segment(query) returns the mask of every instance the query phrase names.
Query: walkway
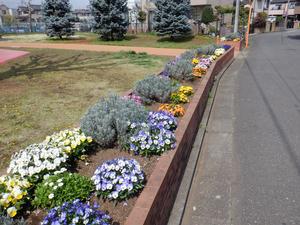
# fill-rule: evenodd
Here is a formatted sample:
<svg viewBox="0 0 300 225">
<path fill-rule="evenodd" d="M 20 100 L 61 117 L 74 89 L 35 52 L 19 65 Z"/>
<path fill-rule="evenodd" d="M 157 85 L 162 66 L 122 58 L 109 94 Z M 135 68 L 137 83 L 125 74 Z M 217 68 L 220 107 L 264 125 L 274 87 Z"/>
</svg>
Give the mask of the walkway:
<svg viewBox="0 0 300 225">
<path fill-rule="evenodd" d="M 300 225 L 300 219 L 300 64 L 300 30 L 295 32 L 266 34 L 255 37 L 250 50 L 240 55 L 222 79 L 213 109 L 200 157 L 183 218 L 182 225 Z"/>
<path fill-rule="evenodd" d="M 91 51 L 100 52 L 109 52 L 130 51 L 134 51 L 138 53 L 145 52 L 151 55 L 166 56 L 171 56 L 175 57 L 186 51 L 186 49 L 175 49 L 155 48 L 141 47 L 119 46 L 102 45 L 74 44 L 63 44 L 59 43 L 55 44 L 49 43 L 29 43 L 9 42 L 0 42 L 0 47 L 25 48 L 33 48 L 54 49 L 77 50 Z"/>
</svg>

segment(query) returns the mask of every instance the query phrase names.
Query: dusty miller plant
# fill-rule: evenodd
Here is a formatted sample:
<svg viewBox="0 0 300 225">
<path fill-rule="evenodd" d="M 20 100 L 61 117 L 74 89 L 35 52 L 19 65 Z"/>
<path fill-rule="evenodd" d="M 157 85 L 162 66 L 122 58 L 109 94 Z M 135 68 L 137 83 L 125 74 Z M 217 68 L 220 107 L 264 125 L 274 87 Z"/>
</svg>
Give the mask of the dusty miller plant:
<svg viewBox="0 0 300 225">
<path fill-rule="evenodd" d="M 170 99 L 171 93 L 175 92 L 179 87 L 179 85 L 167 77 L 163 77 L 154 75 L 151 75 L 142 80 L 137 82 L 134 88 L 134 93 L 141 97 L 144 103 L 146 104 L 150 104 L 153 102 L 157 102 L 164 103 L 168 101 Z"/>
<path fill-rule="evenodd" d="M 8 217 L 1 215 L 0 216 L 0 224 L 3 225 L 28 225 L 28 223 L 23 219 L 12 219 Z"/>
<path fill-rule="evenodd" d="M 182 80 L 191 80 L 194 78 L 192 73 L 193 69 L 192 60 L 188 59 L 190 58 L 186 56 L 187 59 L 183 58 L 180 58 L 176 60 L 172 63 L 167 64 L 165 68 L 166 73 L 169 74 L 169 77 L 175 79 L 179 81 Z"/>
<path fill-rule="evenodd" d="M 147 120 L 148 113 L 144 106 L 136 104 L 133 100 L 127 99 L 122 98 L 116 95 L 113 95 L 101 100 L 88 110 L 88 111 L 81 120 L 81 128 L 83 132 L 87 135 L 92 137 L 100 146 L 105 147 L 112 147 L 118 140 L 121 144 L 125 138 L 126 140 L 128 129 L 128 122 L 143 122 Z"/>
</svg>

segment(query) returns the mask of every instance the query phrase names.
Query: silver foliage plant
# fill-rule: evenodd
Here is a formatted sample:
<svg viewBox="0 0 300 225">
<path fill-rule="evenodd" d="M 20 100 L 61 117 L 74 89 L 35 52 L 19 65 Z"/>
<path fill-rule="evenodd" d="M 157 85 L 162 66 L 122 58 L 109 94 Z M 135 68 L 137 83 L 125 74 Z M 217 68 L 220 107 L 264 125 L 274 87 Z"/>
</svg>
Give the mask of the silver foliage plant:
<svg viewBox="0 0 300 225">
<path fill-rule="evenodd" d="M 121 144 L 127 137 L 128 127 L 128 122 L 144 122 L 147 120 L 148 112 L 144 106 L 136 104 L 133 100 L 127 99 L 122 98 L 116 95 L 112 95 L 108 97 L 103 99 L 102 99 L 89 109 L 81 120 L 81 128 L 83 132 L 87 135 L 92 137 L 101 147 L 112 147 L 117 141 Z"/>
<path fill-rule="evenodd" d="M 28 225 L 28 223 L 23 219 L 12 219 L 8 217 L 1 215 L 0 216 L 0 224 L 3 225 Z"/>
<path fill-rule="evenodd" d="M 153 102 L 165 103 L 169 100 L 172 93 L 176 91 L 179 87 L 177 83 L 174 83 L 170 78 L 161 76 L 151 75 L 142 80 L 137 82 L 134 88 L 134 93 L 142 98 L 142 101 L 146 104 L 150 104 Z"/>
<path fill-rule="evenodd" d="M 183 58 L 184 59 L 179 58 L 172 63 L 172 62 L 167 64 L 165 68 L 166 73 L 170 76 L 169 77 L 179 81 L 184 80 L 193 80 L 194 78 L 193 73 L 193 69 L 192 60 L 190 60 Z"/>
</svg>

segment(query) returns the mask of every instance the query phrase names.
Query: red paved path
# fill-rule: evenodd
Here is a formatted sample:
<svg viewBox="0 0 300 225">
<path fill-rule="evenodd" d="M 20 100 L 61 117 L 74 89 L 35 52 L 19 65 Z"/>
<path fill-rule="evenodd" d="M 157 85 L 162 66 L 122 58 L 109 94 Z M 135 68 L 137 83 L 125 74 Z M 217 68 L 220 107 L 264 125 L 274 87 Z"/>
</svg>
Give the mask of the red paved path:
<svg viewBox="0 0 300 225">
<path fill-rule="evenodd" d="M 17 51 L 4 49 L 0 49 L 0 64 L 3 64 L 10 60 L 12 60 L 26 55 L 30 53 L 29 52 L 21 51 Z"/>
<path fill-rule="evenodd" d="M 152 55 L 169 56 L 177 56 L 186 51 L 186 49 L 175 49 L 155 48 L 141 47 L 119 46 L 99 45 L 77 44 L 63 44 L 41 43 L 29 43 L 7 42 L 0 42 L 0 47 L 26 48 L 32 48 L 55 49 L 78 50 L 92 51 L 101 52 L 113 52 L 126 51 L 145 52 Z"/>
</svg>

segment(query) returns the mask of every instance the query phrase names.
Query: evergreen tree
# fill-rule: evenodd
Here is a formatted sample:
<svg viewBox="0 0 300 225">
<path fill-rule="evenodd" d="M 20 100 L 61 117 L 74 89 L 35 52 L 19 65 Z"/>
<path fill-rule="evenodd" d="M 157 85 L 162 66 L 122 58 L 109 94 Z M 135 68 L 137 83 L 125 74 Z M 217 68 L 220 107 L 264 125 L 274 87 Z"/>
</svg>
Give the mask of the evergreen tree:
<svg viewBox="0 0 300 225">
<path fill-rule="evenodd" d="M 215 21 L 215 17 L 214 15 L 213 8 L 209 6 L 207 6 L 203 9 L 202 20 L 201 20 L 204 24 L 208 24 L 214 21 Z"/>
<path fill-rule="evenodd" d="M 127 0 L 90 0 L 91 7 L 95 22 L 94 24 L 94 28 L 98 33 L 103 40 L 120 40 L 124 39 L 128 29 L 129 21 L 129 14 L 127 4 Z"/>
<path fill-rule="evenodd" d="M 154 16 L 154 30 L 156 31 L 158 36 L 170 36 L 172 39 L 179 38 L 191 35 L 192 28 L 188 20 L 190 19 L 191 11 L 190 4 L 190 0 L 157 0 L 155 4 L 157 9 Z"/>
<path fill-rule="evenodd" d="M 43 14 L 46 27 L 46 34 L 51 37 L 58 37 L 61 39 L 65 36 L 67 37 L 73 35 L 74 33 L 73 29 L 74 25 L 73 20 L 74 20 L 72 15 L 71 14 L 71 6 L 69 0 L 45 0 L 42 7 L 43 9 Z"/>
</svg>

